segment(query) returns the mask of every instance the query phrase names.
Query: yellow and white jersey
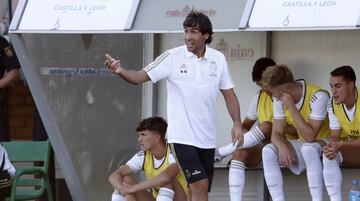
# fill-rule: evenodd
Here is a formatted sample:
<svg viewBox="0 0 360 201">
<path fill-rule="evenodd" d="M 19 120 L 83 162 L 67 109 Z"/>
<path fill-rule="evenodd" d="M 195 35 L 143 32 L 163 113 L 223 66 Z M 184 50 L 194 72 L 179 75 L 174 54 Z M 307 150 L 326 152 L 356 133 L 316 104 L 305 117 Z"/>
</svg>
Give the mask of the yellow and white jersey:
<svg viewBox="0 0 360 201">
<path fill-rule="evenodd" d="M 168 145 L 166 154 L 164 158 L 160 159 L 156 159 L 150 151 L 141 151 L 134 155 L 127 163 L 128 166 L 135 172 L 137 172 L 143 170 L 145 175 L 148 180 L 151 179 L 163 171 L 172 164 L 177 163 Z M 180 171 L 176 178 L 182 186 L 185 192 L 187 192 L 187 182 L 184 175 L 182 171 Z M 156 198 L 158 194 L 159 190 L 160 187 L 151 188 L 153 197 Z"/>
<path fill-rule="evenodd" d="M 267 121 L 272 123 L 274 114 L 273 109 L 273 98 L 267 93 L 261 90 L 253 97 L 253 98 L 251 103 L 247 114 L 247 118 L 248 118 L 255 121 L 258 120 L 259 124 L 260 124 Z M 289 139 L 296 139 L 299 137 L 286 134 L 286 138 Z"/>
<path fill-rule="evenodd" d="M 262 91 L 261 91 L 259 95 L 259 97 L 257 107 L 258 120 L 260 124 L 261 123 L 267 121 L 272 122 L 273 118 L 273 103 L 271 96 L 269 96 L 266 92 Z"/>
<path fill-rule="evenodd" d="M 360 100 L 358 97 L 356 103 L 350 110 L 346 108 L 346 107 L 343 103 L 337 104 L 336 105 L 332 98 L 329 102 L 328 109 L 328 110 L 330 122 L 330 128 L 333 129 L 341 129 L 341 138 L 343 139 L 347 139 L 351 140 L 358 139 L 360 138 L 360 112 L 358 112 L 360 109 Z M 359 94 L 359 88 L 357 88 L 356 93 Z"/>
<path fill-rule="evenodd" d="M 296 107 L 306 122 L 309 122 L 309 119 L 318 120 L 324 120 L 323 124 L 318 133 L 317 138 L 318 139 L 324 138 L 328 136 L 330 132 L 329 125 L 329 121 L 327 117 L 327 103 L 329 99 L 329 95 L 327 91 L 320 88 L 314 85 L 309 84 L 302 80 L 298 80 L 297 82 L 302 83 L 303 89 L 302 98 L 296 103 Z M 285 108 L 280 100 L 274 99 L 274 119 L 286 119 L 287 124 L 291 125 L 295 127 L 295 123 L 290 112 Z M 299 138 L 303 141 L 303 137 L 299 133 Z"/>
</svg>

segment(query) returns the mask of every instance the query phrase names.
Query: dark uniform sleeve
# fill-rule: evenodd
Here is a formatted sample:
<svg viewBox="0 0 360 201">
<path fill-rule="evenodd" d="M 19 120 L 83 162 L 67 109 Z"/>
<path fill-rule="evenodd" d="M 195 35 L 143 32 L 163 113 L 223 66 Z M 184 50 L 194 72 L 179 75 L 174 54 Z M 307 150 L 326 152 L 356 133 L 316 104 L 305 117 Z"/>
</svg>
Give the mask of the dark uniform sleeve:
<svg viewBox="0 0 360 201">
<path fill-rule="evenodd" d="M 1 65 L 4 66 L 4 67 L 7 72 L 13 69 L 17 69 L 20 68 L 20 64 L 18 59 L 13 48 L 5 38 L 1 36 L 0 39 L 0 53 Z"/>
</svg>

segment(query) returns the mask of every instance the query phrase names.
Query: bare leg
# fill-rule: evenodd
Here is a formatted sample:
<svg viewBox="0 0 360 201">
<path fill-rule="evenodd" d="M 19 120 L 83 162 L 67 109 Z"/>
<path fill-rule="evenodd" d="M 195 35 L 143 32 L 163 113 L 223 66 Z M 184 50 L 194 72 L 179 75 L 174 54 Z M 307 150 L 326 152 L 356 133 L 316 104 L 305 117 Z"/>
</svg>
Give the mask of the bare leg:
<svg viewBox="0 0 360 201">
<path fill-rule="evenodd" d="M 155 200 L 152 195 L 148 191 L 144 190 L 131 194 L 127 194 L 125 195 L 126 201 L 155 201 Z M 138 183 L 134 177 L 129 175 L 124 177 L 124 182 L 127 184 L 134 184 Z"/>
<path fill-rule="evenodd" d="M 270 122 L 264 122 L 259 125 L 253 127 L 250 131 L 246 132 L 243 136 L 243 140 L 239 143 L 242 144 L 239 149 L 250 149 L 255 146 L 262 143 L 264 141 L 269 141 L 271 135 L 272 123 Z M 236 144 L 230 143 L 224 146 L 217 148 L 215 154 L 215 162 L 219 162 L 220 161 L 226 156 L 233 153 L 237 150 L 239 142 L 239 140 L 238 140 L 234 143 Z"/>
<path fill-rule="evenodd" d="M 173 183 L 173 189 L 175 193 L 174 200 L 175 201 L 186 201 L 188 198 L 186 193 L 181 185 L 178 181 L 178 180 L 175 179 Z M 185 190 L 189 191 L 188 189 Z"/>
<path fill-rule="evenodd" d="M 203 179 L 196 182 L 190 184 L 191 197 L 192 201 L 208 201 L 208 179 Z"/>
</svg>

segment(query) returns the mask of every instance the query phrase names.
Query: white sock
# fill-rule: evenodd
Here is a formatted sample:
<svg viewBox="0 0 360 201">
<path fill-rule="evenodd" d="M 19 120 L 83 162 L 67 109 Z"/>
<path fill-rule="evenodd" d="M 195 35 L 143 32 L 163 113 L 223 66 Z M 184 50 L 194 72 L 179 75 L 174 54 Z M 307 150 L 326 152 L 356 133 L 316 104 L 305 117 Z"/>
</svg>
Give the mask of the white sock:
<svg viewBox="0 0 360 201">
<path fill-rule="evenodd" d="M 264 175 L 266 182 L 268 188 L 273 201 L 283 201 L 285 200 L 284 196 L 283 185 L 283 177 L 280 168 L 278 160 L 278 152 L 276 148 L 273 144 L 268 144 L 263 148 L 262 153 Z"/>
<path fill-rule="evenodd" d="M 232 154 L 236 149 L 238 142 L 237 140 L 235 144 L 231 143 L 227 145 L 223 146 L 219 148 L 218 149 L 218 154 L 221 156 L 226 156 Z"/>
<path fill-rule="evenodd" d="M 329 195 L 331 201 L 341 201 L 342 199 L 341 184 L 342 186 L 342 176 L 339 164 L 335 159 L 333 160 L 329 160 L 324 154 L 323 157 L 323 165 L 324 167 L 323 174 L 326 188 Z"/>
<path fill-rule="evenodd" d="M 249 131 L 244 134 L 244 141 L 242 146 L 240 146 L 240 148 L 245 149 L 253 147 L 258 144 L 262 142 L 265 138 L 265 136 L 257 125 L 256 125 Z M 236 149 L 237 148 L 238 140 L 234 143 L 236 144 L 230 143 L 227 145 L 223 146 L 218 149 L 218 154 L 221 156 L 226 156 L 233 153 Z"/>
<path fill-rule="evenodd" d="M 321 146 L 317 143 L 304 143 L 302 147 L 301 148 L 301 152 L 305 162 L 309 189 L 312 197 L 312 201 L 322 201 L 323 199 L 323 172 L 322 174 L 323 169 L 320 157 L 322 153 L 322 151 Z"/>
<path fill-rule="evenodd" d="M 253 147 L 256 145 L 261 143 L 265 138 L 265 136 L 257 125 L 244 134 L 244 141 L 242 146 L 240 146 L 240 148 L 245 149 Z"/>
<path fill-rule="evenodd" d="M 230 165 L 229 174 L 229 183 L 230 197 L 230 201 L 241 201 L 244 189 L 245 179 L 245 165 L 243 162 L 235 160 L 232 160 Z"/>
<path fill-rule="evenodd" d="M 112 196 L 111 201 L 126 201 L 124 196 L 121 194 L 116 190 L 112 193 Z"/>
<path fill-rule="evenodd" d="M 161 188 L 160 189 L 158 195 L 156 199 L 156 201 L 173 201 L 174 196 L 174 192 L 173 190 L 168 188 L 163 187 Z"/>
</svg>

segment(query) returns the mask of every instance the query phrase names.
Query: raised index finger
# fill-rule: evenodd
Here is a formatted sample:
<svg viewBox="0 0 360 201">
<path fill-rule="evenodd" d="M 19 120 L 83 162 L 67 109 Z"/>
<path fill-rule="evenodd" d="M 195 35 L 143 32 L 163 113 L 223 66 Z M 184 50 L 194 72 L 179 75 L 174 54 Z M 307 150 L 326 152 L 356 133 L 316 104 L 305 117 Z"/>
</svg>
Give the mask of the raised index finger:
<svg viewBox="0 0 360 201">
<path fill-rule="evenodd" d="M 115 59 L 110 56 L 112 55 L 106 54 L 105 54 L 105 57 L 109 60 L 113 60 Z"/>
</svg>

